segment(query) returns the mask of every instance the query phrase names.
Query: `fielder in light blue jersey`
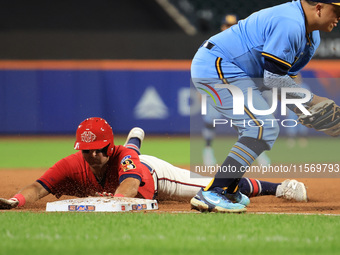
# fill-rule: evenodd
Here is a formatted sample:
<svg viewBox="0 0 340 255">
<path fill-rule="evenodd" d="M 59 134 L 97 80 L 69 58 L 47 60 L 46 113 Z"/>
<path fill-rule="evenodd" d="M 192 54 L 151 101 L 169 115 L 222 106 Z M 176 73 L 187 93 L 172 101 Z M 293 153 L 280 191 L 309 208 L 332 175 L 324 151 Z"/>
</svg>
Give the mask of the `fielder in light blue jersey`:
<svg viewBox="0 0 340 255">
<path fill-rule="evenodd" d="M 245 167 L 249 167 L 252 163 L 263 151 L 271 149 L 279 134 L 279 125 L 276 121 L 271 111 L 265 111 L 271 108 L 261 94 L 265 90 L 278 89 L 278 94 L 288 88 L 287 98 L 302 102 L 304 106 L 310 106 L 327 99 L 310 93 L 303 93 L 295 88 L 300 88 L 293 78 L 311 59 L 320 43 L 319 31 L 331 32 L 340 19 L 340 0 L 321 0 L 317 2 L 308 0 L 298 0 L 258 11 L 228 29 L 213 36 L 202 44 L 193 59 L 191 69 L 192 82 L 197 89 L 206 99 L 207 103 L 211 105 L 227 119 L 237 129 L 239 138 L 221 166 L 222 170 L 217 173 L 211 183 L 191 200 L 192 207 L 201 211 L 236 212 L 241 212 L 246 210 L 245 206 L 249 204 L 249 200 L 238 191 L 238 183 L 244 172 Z M 243 100 L 244 95 L 243 109 L 235 110 L 237 101 Z M 291 110 L 297 110 L 294 104 L 288 105 Z M 237 169 L 236 174 L 227 171 L 231 169 Z M 250 96 L 253 101 L 247 101 Z"/>
</svg>

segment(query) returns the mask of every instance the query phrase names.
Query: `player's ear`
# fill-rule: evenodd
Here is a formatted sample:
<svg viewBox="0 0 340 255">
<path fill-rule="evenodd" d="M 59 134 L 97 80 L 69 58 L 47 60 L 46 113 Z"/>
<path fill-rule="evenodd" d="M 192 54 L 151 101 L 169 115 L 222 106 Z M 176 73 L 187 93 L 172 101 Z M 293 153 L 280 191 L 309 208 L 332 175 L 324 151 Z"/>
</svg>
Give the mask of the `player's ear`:
<svg viewBox="0 0 340 255">
<path fill-rule="evenodd" d="M 317 3 L 315 6 L 315 10 L 318 17 L 321 17 L 321 13 L 323 8 L 323 4 L 321 3 Z"/>
</svg>

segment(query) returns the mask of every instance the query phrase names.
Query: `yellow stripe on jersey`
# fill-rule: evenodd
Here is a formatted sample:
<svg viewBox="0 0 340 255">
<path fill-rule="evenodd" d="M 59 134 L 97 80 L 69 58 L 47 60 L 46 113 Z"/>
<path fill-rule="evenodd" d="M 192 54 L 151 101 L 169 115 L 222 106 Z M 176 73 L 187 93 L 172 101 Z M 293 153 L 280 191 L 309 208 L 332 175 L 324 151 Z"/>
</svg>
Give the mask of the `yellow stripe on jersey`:
<svg viewBox="0 0 340 255">
<path fill-rule="evenodd" d="M 271 59 L 275 60 L 275 61 L 285 65 L 290 68 L 291 68 L 292 65 L 289 63 L 274 56 L 267 53 L 262 52 L 262 55 Z"/>
<path fill-rule="evenodd" d="M 218 57 L 216 60 L 215 65 L 219 78 L 222 79 L 224 78 L 223 75 L 221 68 L 221 62 L 222 58 Z"/>
<path fill-rule="evenodd" d="M 257 138 L 258 140 L 262 140 L 263 134 L 263 127 L 255 117 L 249 110 L 247 107 L 244 107 L 244 109 L 246 113 L 255 123 L 259 128 L 259 133 Z"/>
<path fill-rule="evenodd" d="M 221 64 L 222 58 L 218 57 L 216 60 L 215 65 L 219 78 L 223 81 L 224 84 L 228 84 L 227 80 L 225 79 L 222 71 Z"/>
<path fill-rule="evenodd" d="M 262 140 L 263 132 L 263 128 L 260 123 L 259 123 L 251 112 L 245 107 L 244 106 L 245 111 L 250 118 L 254 121 L 257 126 L 259 126 L 259 131 L 258 138 L 256 139 Z M 225 79 L 221 68 L 221 64 L 222 58 L 218 57 L 216 60 L 215 65 L 219 78 L 223 81 L 224 84 L 228 84 L 227 80 Z"/>
</svg>

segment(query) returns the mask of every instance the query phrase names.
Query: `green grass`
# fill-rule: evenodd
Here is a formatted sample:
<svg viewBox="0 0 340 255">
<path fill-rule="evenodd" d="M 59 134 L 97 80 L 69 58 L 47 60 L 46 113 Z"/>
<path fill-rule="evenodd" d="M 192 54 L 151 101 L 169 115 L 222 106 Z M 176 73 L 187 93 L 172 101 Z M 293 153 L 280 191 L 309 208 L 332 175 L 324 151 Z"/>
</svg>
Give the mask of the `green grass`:
<svg viewBox="0 0 340 255">
<path fill-rule="evenodd" d="M 76 152 L 73 148 L 74 142 L 74 137 L 55 136 L 50 138 L 42 137 L 35 137 L 25 138 L 17 137 L 0 139 L 0 156 L 1 154 L 0 168 L 47 168 L 51 166 L 56 162 L 64 157 Z M 178 137 L 165 137 L 161 138 L 157 137 L 150 137 L 145 139 L 141 150 L 142 154 L 153 155 L 177 165 L 189 165 L 190 155 L 190 143 L 189 139 Z M 115 137 L 115 145 L 124 144 L 125 140 L 125 137 Z"/>
<path fill-rule="evenodd" d="M 180 214 L 126 213 L 54 213 L 8 212 L 0 214 L 1 227 L 0 232 L 0 255 L 19 254 L 31 255 L 47 254 L 51 255 L 58 254 L 159 254 L 278 254 L 338 254 L 340 247 L 339 239 L 340 229 L 340 222 L 338 217 L 332 216 L 273 215 L 231 214 Z"/>
<path fill-rule="evenodd" d="M 145 139 L 141 149 L 141 153 L 143 154 L 155 156 L 159 158 L 169 162 L 175 165 L 190 165 L 190 142 L 189 138 L 183 137 L 150 137 Z"/>
<path fill-rule="evenodd" d="M 21 212 L 15 210 L 0 213 L 0 255 L 24 254 L 29 255 L 50 254 L 169 254 L 288 254 L 337 254 L 340 249 L 340 222 L 337 216 L 301 215 L 209 214 L 106 213 L 43 213 Z M 74 137 L 58 137 L 56 138 L 0 139 L 0 168 L 16 168 L 21 167 L 34 168 L 49 167 L 60 159 L 74 152 L 73 147 Z M 285 140 L 279 139 L 269 154 L 273 162 L 338 162 L 338 139 L 311 138 L 307 147 L 303 149 L 299 147 L 288 148 Z M 203 142 L 198 139 L 191 140 L 181 137 L 146 137 L 142 147 L 142 153 L 156 156 L 177 165 L 189 165 L 190 150 L 196 150 L 197 158 L 201 157 Z M 235 142 L 235 138 L 217 138 L 214 142 L 215 150 L 218 157 L 223 158 Z M 116 137 L 115 144 L 124 144 L 125 137 Z"/>
<path fill-rule="evenodd" d="M 36 137 L 38 138 L 14 139 L 0 139 L 0 153 L 2 153 L 2 159 L 0 163 L 0 168 L 38 168 L 49 167 L 56 162 L 61 159 L 75 152 L 73 148 L 73 144 L 74 142 L 72 138 L 67 138 L 63 137 L 50 139 L 48 138 L 42 138 Z"/>
<path fill-rule="evenodd" d="M 62 158 L 76 152 L 73 148 L 74 141 L 74 137 L 55 137 L 51 138 L 39 137 L 27 138 L 0 139 L 0 156 L 1 154 L 0 168 L 48 168 Z M 335 138 L 320 137 L 318 138 L 309 138 L 308 143 L 306 147 L 302 147 L 298 144 L 292 148 L 287 145 L 286 139 L 282 138 L 278 139 L 271 151 L 267 152 L 273 164 L 304 163 L 339 163 L 339 140 Z M 199 137 L 190 139 L 186 137 L 157 137 L 149 136 L 144 141 L 141 150 L 142 154 L 152 155 L 167 161 L 175 165 L 181 166 L 190 164 L 190 159 L 193 164 L 201 164 L 202 158 L 202 151 L 204 144 L 203 138 Z M 218 162 L 222 163 L 225 157 L 237 139 L 234 137 L 218 137 L 214 140 L 213 145 Z M 114 138 L 116 144 L 123 144 L 126 138 L 118 136 Z"/>
<path fill-rule="evenodd" d="M 289 145 L 286 138 L 279 138 L 275 143 L 272 150 L 266 152 L 270 159 L 272 164 L 304 163 L 339 163 L 339 139 L 328 137 L 309 137 L 307 145 L 301 146 L 298 139 L 294 148 Z M 237 139 L 238 138 L 226 137 L 217 137 L 213 142 L 213 146 L 217 160 L 220 164 L 222 163 Z M 202 158 L 202 149 L 204 145 L 203 138 L 199 137 L 191 139 L 192 163 L 201 164 Z"/>
</svg>

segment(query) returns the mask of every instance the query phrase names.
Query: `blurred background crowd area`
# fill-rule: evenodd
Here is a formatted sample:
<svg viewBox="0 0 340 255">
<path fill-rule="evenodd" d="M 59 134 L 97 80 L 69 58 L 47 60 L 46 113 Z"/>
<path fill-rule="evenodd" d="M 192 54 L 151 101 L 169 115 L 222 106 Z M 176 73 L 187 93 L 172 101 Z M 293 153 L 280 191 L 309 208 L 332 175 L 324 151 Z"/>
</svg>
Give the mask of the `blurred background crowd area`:
<svg viewBox="0 0 340 255">
<path fill-rule="evenodd" d="M 30 1 L 20 0 L 0 1 L 0 35 L 1 59 L 191 59 L 199 46 L 203 41 L 219 31 L 222 20 L 226 14 L 235 14 L 240 19 L 245 18 L 252 13 L 263 8 L 286 2 L 285 0 L 265 0 L 251 1 L 241 0 L 237 1 L 231 0 L 93 0 L 60 0 L 56 1 L 36 0 Z M 328 59 L 340 57 L 339 29 L 337 27 L 333 33 L 322 34 L 323 41 L 315 57 Z"/>
</svg>

